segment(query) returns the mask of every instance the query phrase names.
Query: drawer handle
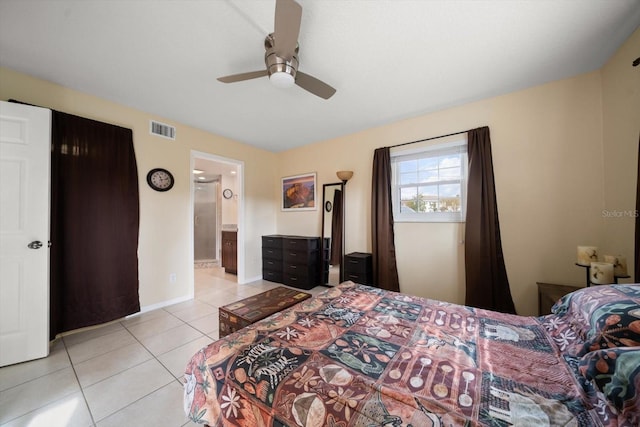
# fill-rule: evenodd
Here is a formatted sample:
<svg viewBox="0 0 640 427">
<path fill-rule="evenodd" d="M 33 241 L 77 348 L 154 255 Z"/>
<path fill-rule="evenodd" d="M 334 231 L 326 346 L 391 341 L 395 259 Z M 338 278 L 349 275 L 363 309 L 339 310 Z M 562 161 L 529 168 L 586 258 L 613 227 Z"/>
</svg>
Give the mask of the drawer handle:
<svg viewBox="0 0 640 427">
<path fill-rule="evenodd" d="M 349 260 L 350 263 L 354 264 L 358 264 L 359 262 L 355 260 Z"/>
<path fill-rule="evenodd" d="M 295 269 L 297 269 L 297 266 L 295 265 L 291 265 L 290 268 Z"/>
<path fill-rule="evenodd" d="M 297 253 L 289 253 L 289 255 L 294 257 L 297 256 Z"/>
<path fill-rule="evenodd" d="M 289 278 L 293 281 L 297 281 L 298 279 L 294 277 Z"/>
</svg>

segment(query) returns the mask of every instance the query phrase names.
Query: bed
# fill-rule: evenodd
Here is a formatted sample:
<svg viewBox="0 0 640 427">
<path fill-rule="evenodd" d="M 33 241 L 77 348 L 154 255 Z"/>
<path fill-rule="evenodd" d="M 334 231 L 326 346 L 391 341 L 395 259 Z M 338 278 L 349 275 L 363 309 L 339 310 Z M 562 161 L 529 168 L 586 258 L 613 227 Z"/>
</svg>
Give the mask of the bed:
<svg viewBox="0 0 640 427">
<path fill-rule="evenodd" d="M 563 297 L 553 308 L 553 314 L 536 318 L 505 314 L 391 292 L 350 282 L 344 283 L 206 346 L 193 356 L 186 367 L 184 382 L 184 410 L 192 421 L 213 426 L 326 426 L 339 427 L 398 426 L 616 426 L 639 426 L 640 418 L 640 285 L 612 285 L 586 288 Z"/>
</svg>

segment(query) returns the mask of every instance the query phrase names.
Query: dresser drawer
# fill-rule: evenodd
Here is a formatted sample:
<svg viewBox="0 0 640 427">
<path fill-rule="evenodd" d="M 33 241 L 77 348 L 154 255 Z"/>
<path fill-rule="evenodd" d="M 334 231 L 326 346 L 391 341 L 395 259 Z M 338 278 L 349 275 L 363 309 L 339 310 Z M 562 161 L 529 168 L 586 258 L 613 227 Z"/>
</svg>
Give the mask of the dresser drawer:
<svg viewBox="0 0 640 427">
<path fill-rule="evenodd" d="M 287 274 L 291 274 L 300 276 L 311 277 L 315 277 L 319 275 L 318 267 L 318 263 L 308 264 L 300 264 L 283 262 L 283 272 Z"/>
<path fill-rule="evenodd" d="M 345 272 L 365 275 L 372 270 L 372 258 L 371 254 L 354 252 L 349 254 L 345 255 L 344 260 L 344 264 Z"/>
<path fill-rule="evenodd" d="M 290 237 L 283 238 L 283 249 L 286 251 L 291 250 L 296 251 L 309 252 L 318 250 L 320 245 L 320 238 Z"/>
<path fill-rule="evenodd" d="M 316 250 L 311 250 L 307 251 L 303 250 L 298 250 L 284 249 L 282 253 L 283 261 L 293 263 L 311 263 L 315 264 L 319 258 L 319 252 Z"/>
<path fill-rule="evenodd" d="M 282 283 L 286 285 L 295 287 L 301 289 L 310 289 L 316 286 L 318 281 L 315 277 L 309 277 L 301 275 L 287 273 L 283 273 L 283 278 Z"/>
<path fill-rule="evenodd" d="M 371 283 L 370 277 L 365 274 L 348 273 L 346 272 L 345 271 L 344 278 L 345 281 L 349 280 L 355 282 L 355 283 L 364 284 L 370 285 Z"/>
<path fill-rule="evenodd" d="M 273 248 L 281 250 L 282 248 L 283 240 L 282 236 L 276 235 L 268 235 L 266 236 L 262 236 L 262 247 L 264 248 L 266 247 Z"/>
<path fill-rule="evenodd" d="M 368 253 L 353 252 L 344 256 L 344 280 L 349 280 L 358 283 L 371 285 L 373 281 L 372 278 L 372 255 Z"/>
<path fill-rule="evenodd" d="M 281 261 L 282 259 L 283 254 L 282 249 L 278 249 L 270 247 L 263 247 L 262 250 L 262 255 L 263 259 L 266 259 L 277 260 Z"/>
<path fill-rule="evenodd" d="M 265 269 L 277 271 L 281 271 L 282 269 L 283 264 L 282 260 L 273 259 L 264 257 L 263 260 L 263 269 Z"/>
<path fill-rule="evenodd" d="M 281 270 L 277 271 L 266 269 L 263 268 L 263 279 L 266 280 L 274 282 L 283 283 L 283 275 Z"/>
</svg>

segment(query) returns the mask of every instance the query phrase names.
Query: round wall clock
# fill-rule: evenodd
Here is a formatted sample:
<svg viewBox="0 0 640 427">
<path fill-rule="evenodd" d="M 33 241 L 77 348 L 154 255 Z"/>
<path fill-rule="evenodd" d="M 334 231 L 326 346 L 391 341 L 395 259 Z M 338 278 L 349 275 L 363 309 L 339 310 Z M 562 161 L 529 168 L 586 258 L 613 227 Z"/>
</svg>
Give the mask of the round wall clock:
<svg viewBox="0 0 640 427">
<path fill-rule="evenodd" d="M 155 190 L 162 192 L 170 190 L 174 184 L 174 178 L 172 174 L 167 170 L 162 168 L 153 168 L 147 175 L 147 182 L 150 187 Z"/>
<path fill-rule="evenodd" d="M 231 189 L 225 189 L 223 192 L 223 197 L 226 199 L 230 199 L 233 195 L 233 193 Z"/>
</svg>

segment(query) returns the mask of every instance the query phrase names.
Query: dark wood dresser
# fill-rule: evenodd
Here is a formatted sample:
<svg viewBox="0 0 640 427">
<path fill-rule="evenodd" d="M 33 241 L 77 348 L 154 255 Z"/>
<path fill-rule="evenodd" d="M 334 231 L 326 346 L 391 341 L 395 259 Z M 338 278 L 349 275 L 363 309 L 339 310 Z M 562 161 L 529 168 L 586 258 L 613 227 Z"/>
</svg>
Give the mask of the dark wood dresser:
<svg viewBox="0 0 640 427">
<path fill-rule="evenodd" d="M 539 314 L 540 316 L 550 314 L 552 306 L 562 297 L 570 293 L 583 288 L 584 287 L 576 286 L 537 282 L 538 292 L 538 298 Z"/>
<path fill-rule="evenodd" d="M 262 236 L 263 272 L 263 279 L 276 282 L 302 289 L 310 289 L 322 283 L 322 261 L 321 238 L 317 237 L 278 235 Z"/>
<path fill-rule="evenodd" d="M 344 280 L 350 280 L 357 283 L 369 285 L 373 285 L 372 262 L 372 254 L 368 253 L 355 252 L 344 255 Z"/>
<path fill-rule="evenodd" d="M 222 266 L 225 270 L 226 273 L 237 274 L 237 231 L 221 231 L 222 259 Z"/>
<path fill-rule="evenodd" d="M 270 235 L 266 236 L 262 236 L 262 264 L 263 278 L 266 280 L 279 283 L 282 283 L 282 273 L 283 269 L 282 254 L 282 236 L 276 235 Z"/>
</svg>

